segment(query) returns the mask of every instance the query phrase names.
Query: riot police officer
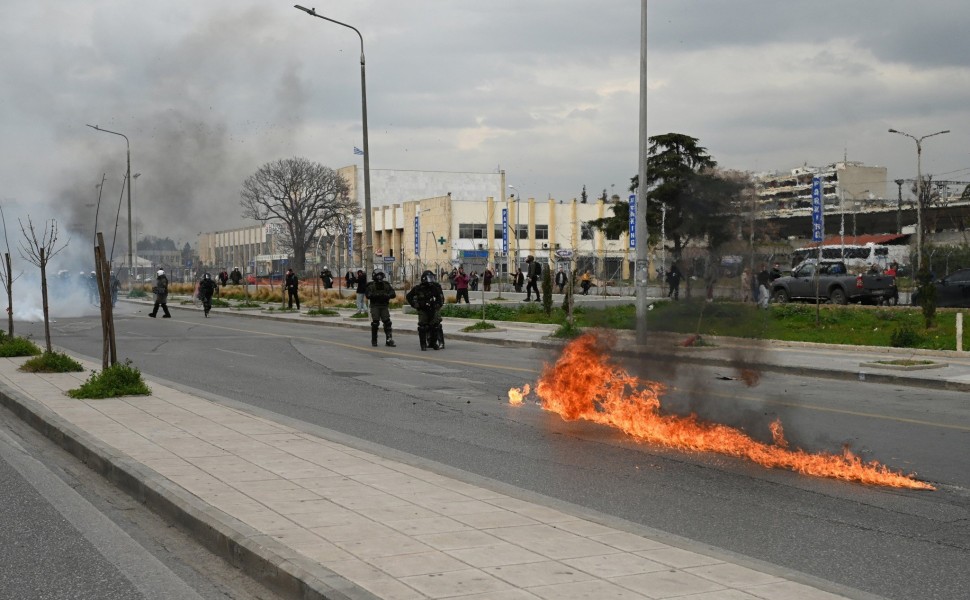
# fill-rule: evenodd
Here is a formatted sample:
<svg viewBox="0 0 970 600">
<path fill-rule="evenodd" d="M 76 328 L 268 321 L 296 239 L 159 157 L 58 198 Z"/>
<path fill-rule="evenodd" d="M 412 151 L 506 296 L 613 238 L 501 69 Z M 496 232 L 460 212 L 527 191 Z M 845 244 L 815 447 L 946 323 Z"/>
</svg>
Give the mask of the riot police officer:
<svg viewBox="0 0 970 600">
<path fill-rule="evenodd" d="M 418 312 L 418 324 L 419 342 L 422 352 L 429 347 L 435 350 L 444 348 L 444 338 L 441 323 L 440 310 L 444 303 L 443 291 L 433 272 L 429 270 L 421 274 L 421 283 L 410 290 L 406 297 L 409 304 Z"/>
<path fill-rule="evenodd" d="M 205 273 L 202 279 L 199 283 L 198 291 L 200 300 L 202 301 L 205 317 L 208 317 L 212 304 L 212 298 L 216 288 L 215 282 L 211 277 L 209 273 Z"/>
<path fill-rule="evenodd" d="M 371 323 L 371 336 L 372 346 L 377 346 L 378 330 L 382 322 L 386 340 L 384 345 L 392 347 L 396 345 L 392 337 L 392 325 L 389 313 L 389 302 L 397 295 L 391 284 L 385 280 L 385 274 L 381 271 L 374 270 L 372 281 L 367 283 L 365 294 L 370 303 Z"/>
</svg>

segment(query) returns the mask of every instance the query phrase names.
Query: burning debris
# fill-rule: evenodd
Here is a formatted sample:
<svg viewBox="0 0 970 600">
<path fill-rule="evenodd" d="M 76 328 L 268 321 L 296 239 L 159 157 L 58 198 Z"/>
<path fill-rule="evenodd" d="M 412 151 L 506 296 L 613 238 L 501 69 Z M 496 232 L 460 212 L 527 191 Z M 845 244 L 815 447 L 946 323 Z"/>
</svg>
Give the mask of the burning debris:
<svg viewBox="0 0 970 600">
<path fill-rule="evenodd" d="M 874 461 L 864 461 L 846 448 L 839 455 L 825 452 L 813 453 L 789 446 L 780 421 L 776 420 L 770 426 L 773 443 L 759 442 L 735 427 L 701 421 L 696 414 L 681 416 L 660 414 L 660 399 L 667 387 L 660 382 L 643 380 L 610 363 L 602 345 L 594 335 L 586 334 L 570 343 L 554 365 L 546 367 L 535 387 L 542 409 L 558 413 L 565 421 L 582 419 L 614 427 L 640 440 L 674 449 L 718 453 L 747 459 L 768 468 L 783 468 L 803 474 L 891 487 L 934 490 L 933 486 Z M 519 405 L 530 392 L 530 385 L 509 390 L 510 404 Z"/>
</svg>

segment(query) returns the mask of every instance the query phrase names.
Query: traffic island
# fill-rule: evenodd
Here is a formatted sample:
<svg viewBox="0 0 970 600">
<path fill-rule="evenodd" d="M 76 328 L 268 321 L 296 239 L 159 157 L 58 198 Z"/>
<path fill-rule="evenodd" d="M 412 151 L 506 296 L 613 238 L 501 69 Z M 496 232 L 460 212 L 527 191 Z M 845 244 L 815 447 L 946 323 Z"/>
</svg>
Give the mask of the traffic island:
<svg viewBox="0 0 970 600">
<path fill-rule="evenodd" d="M 867 362 L 860 363 L 860 367 L 864 367 L 902 371 L 910 371 L 931 369 L 947 367 L 948 363 L 937 362 L 929 360 L 899 359 Z"/>
</svg>

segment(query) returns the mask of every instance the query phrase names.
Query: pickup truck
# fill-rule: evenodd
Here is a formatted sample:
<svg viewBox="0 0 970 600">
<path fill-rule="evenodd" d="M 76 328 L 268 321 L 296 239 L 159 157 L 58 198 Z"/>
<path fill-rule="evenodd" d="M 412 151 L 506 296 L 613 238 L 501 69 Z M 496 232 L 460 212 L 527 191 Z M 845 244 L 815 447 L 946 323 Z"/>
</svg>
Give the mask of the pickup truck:
<svg viewBox="0 0 970 600">
<path fill-rule="evenodd" d="M 875 304 L 887 303 L 896 296 L 895 277 L 887 275 L 865 274 L 855 275 L 849 274 L 844 263 L 840 262 L 823 263 L 818 265 L 813 261 L 805 261 L 794 268 L 789 276 L 780 277 L 770 283 L 771 301 L 778 303 L 785 303 L 793 300 L 814 301 L 817 293 L 820 300 L 842 305 L 852 302 Z"/>
</svg>

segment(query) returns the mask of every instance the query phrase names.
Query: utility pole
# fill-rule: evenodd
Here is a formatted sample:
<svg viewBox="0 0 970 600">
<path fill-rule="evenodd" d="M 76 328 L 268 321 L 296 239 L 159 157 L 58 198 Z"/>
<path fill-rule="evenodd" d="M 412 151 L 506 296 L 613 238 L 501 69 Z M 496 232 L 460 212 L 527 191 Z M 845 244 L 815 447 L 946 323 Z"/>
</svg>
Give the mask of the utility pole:
<svg viewBox="0 0 970 600">
<path fill-rule="evenodd" d="M 649 275 L 648 258 L 647 201 L 648 184 L 647 173 L 648 145 L 647 122 L 647 19 L 648 0 L 641 0 L 640 86 L 639 137 L 639 157 L 638 187 L 636 191 L 636 217 L 635 226 L 637 235 L 635 280 L 636 288 L 636 339 L 639 346 L 644 347 L 647 343 L 647 287 Z"/>
<path fill-rule="evenodd" d="M 901 204 L 902 200 L 901 191 L 901 187 L 904 182 L 904 179 L 897 179 L 893 182 L 896 183 L 898 187 L 897 214 L 896 217 L 896 226 L 897 234 L 902 234 L 901 215 Z"/>
</svg>

